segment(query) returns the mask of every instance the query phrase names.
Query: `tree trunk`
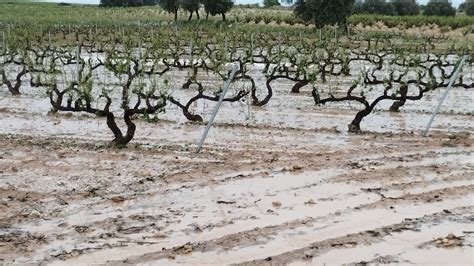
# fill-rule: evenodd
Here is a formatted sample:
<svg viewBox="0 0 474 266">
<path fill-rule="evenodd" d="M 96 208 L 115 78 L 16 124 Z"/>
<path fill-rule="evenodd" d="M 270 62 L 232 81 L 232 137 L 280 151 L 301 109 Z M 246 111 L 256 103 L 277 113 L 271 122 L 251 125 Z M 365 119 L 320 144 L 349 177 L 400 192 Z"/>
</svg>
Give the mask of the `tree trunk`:
<svg viewBox="0 0 474 266">
<path fill-rule="evenodd" d="M 134 137 L 135 132 L 136 130 L 136 126 L 133 122 L 131 118 L 132 114 L 125 112 L 124 117 L 127 127 L 127 133 L 124 138 L 124 143 L 121 145 L 125 145 L 129 143 Z"/>
<path fill-rule="evenodd" d="M 190 121 L 198 122 L 202 122 L 203 120 L 203 118 L 199 115 L 195 114 L 191 114 L 188 109 L 184 108 L 183 109 L 183 115 Z"/>
<path fill-rule="evenodd" d="M 350 133 L 354 133 L 358 134 L 362 133 L 360 126 L 361 121 L 368 115 L 370 114 L 373 108 L 369 107 L 357 113 L 355 118 L 354 119 L 348 126 L 348 132 Z"/>
<path fill-rule="evenodd" d="M 225 13 L 222 13 L 223 22 L 224 21 L 226 21 L 226 17 Z"/>
<path fill-rule="evenodd" d="M 272 97 L 273 95 L 272 87 L 271 86 L 271 82 L 275 79 L 272 77 L 266 81 L 267 93 L 267 95 L 261 102 L 256 95 L 256 89 L 253 89 L 252 92 L 253 105 L 258 106 L 263 106 L 267 104 Z"/>
<path fill-rule="evenodd" d="M 291 91 L 291 93 L 300 93 L 300 89 L 305 86 L 310 82 L 308 81 L 299 81 L 301 82 L 297 82 L 293 87 Z"/>
<path fill-rule="evenodd" d="M 188 79 L 186 83 L 182 85 L 182 89 L 189 89 L 190 85 L 193 83 L 191 79 Z"/>
<path fill-rule="evenodd" d="M 8 79 L 6 75 L 5 70 L 2 70 L 2 81 L 7 87 L 9 91 L 12 95 L 20 95 L 20 88 L 22 84 L 21 78 L 28 72 L 24 66 L 19 74 L 18 72 L 17 78 L 16 76 L 16 81 L 15 85 L 12 85 L 12 84 Z"/>
<path fill-rule="evenodd" d="M 406 102 L 406 99 L 408 90 L 408 86 L 404 85 L 406 86 L 401 87 L 400 90 L 402 100 L 394 102 L 390 108 L 389 107 L 389 112 L 399 112 L 400 107 L 404 106 Z"/>
</svg>

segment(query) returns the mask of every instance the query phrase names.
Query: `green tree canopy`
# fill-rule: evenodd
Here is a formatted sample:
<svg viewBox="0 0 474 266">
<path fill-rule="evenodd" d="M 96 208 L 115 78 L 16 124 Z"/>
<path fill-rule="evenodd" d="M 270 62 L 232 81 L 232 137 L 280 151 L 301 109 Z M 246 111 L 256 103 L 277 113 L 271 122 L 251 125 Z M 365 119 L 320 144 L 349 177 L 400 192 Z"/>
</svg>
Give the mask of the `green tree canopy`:
<svg viewBox="0 0 474 266">
<path fill-rule="evenodd" d="M 157 4 L 157 0 L 101 0 L 100 3 L 101 6 L 110 7 L 119 7 L 136 6 L 155 5 Z"/>
<path fill-rule="evenodd" d="M 396 14 L 400 16 L 407 16 L 416 15 L 420 14 L 420 6 L 414 1 L 410 2 L 406 1 L 396 0 L 391 3 L 394 9 Z"/>
<path fill-rule="evenodd" d="M 431 16 L 455 16 L 456 14 L 456 9 L 448 2 L 429 2 L 426 6 L 426 8 L 424 12 L 424 15 Z"/>
<path fill-rule="evenodd" d="M 466 15 L 470 16 L 474 16 L 474 0 L 467 0 L 469 1 L 465 2 L 464 11 L 466 14 Z"/>
<path fill-rule="evenodd" d="M 280 6 L 280 2 L 277 0 L 265 0 L 263 1 L 264 7 L 268 7 L 266 8 L 270 7 L 275 6 Z"/>
<path fill-rule="evenodd" d="M 166 11 L 175 15 L 175 20 L 177 20 L 178 13 L 179 7 L 179 1 L 177 0 L 159 0 L 159 6 Z"/>
<path fill-rule="evenodd" d="M 207 14 L 212 14 L 210 15 L 214 16 L 219 14 L 222 15 L 224 22 L 226 19 L 225 14 L 229 11 L 230 11 L 234 4 L 232 0 L 203 0 L 204 7 Z"/>
<path fill-rule="evenodd" d="M 341 24 L 345 24 L 347 18 L 352 12 L 355 0 L 298 0 L 295 5 L 295 15 L 307 21 L 311 21 L 315 24 L 317 28 L 321 28 L 327 25 Z"/>
<path fill-rule="evenodd" d="M 202 1 L 198 0 L 179 0 L 179 6 L 190 13 L 189 19 L 190 21 L 194 12 L 197 14 L 198 20 L 199 18 L 199 9 L 201 4 L 200 2 Z"/>
<path fill-rule="evenodd" d="M 392 4 L 383 0 L 368 0 L 363 3 L 358 3 L 356 4 L 354 9 L 354 13 L 376 14 L 387 15 L 395 15 L 396 13 Z"/>
</svg>

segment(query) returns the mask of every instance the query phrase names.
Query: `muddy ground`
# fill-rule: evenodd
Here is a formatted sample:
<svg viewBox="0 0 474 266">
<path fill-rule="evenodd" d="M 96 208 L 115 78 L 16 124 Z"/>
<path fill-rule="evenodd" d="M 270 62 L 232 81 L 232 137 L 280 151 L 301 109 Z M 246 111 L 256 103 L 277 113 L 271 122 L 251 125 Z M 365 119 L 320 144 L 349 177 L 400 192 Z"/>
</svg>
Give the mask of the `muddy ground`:
<svg viewBox="0 0 474 266">
<path fill-rule="evenodd" d="M 184 122 L 177 109 L 170 109 L 156 125 L 138 121 L 137 138 L 125 149 L 109 148 L 111 136 L 103 120 L 84 115 L 48 115 L 49 105 L 42 93 L 32 93 L 26 90 L 24 96 L 14 97 L 0 91 L 0 263 L 5 264 L 15 263 L 68 264 L 137 264 L 141 263 L 172 264 L 240 264 L 249 265 L 282 264 L 365 263 L 472 264 L 474 237 L 474 151 L 472 91 L 454 90 L 427 138 L 419 136 L 439 95 L 428 95 L 422 102 L 408 104 L 399 114 L 389 114 L 384 106 L 362 123 L 365 134 L 351 135 L 344 132 L 354 113 L 354 107 L 334 105 L 322 108 L 313 106 L 306 90 L 300 95 L 289 95 L 288 91 L 278 90 L 270 105 L 262 108 L 251 107 L 251 116 L 245 103 L 224 106 L 202 152 L 196 155 L 195 147 L 205 125 Z M 194 107 L 208 116 L 214 105 L 208 104 Z"/>
</svg>

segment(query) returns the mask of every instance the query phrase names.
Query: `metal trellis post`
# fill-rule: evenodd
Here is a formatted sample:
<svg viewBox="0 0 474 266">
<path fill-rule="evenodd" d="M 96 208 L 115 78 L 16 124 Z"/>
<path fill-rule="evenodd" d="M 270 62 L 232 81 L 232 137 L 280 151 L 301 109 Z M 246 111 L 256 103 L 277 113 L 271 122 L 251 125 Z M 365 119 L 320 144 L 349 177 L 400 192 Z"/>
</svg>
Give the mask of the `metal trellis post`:
<svg viewBox="0 0 474 266">
<path fill-rule="evenodd" d="M 236 73 L 238 70 L 238 66 L 234 64 L 234 67 L 230 75 L 228 80 L 225 83 L 223 90 L 220 95 L 218 102 L 209 121 L 201 138 L 198 144 L 197 148 L 196 153 L 199 153 L 207 136 L 216 116 L 217 116 L 218 111 L 231 84 L 234 78 Z"/>
<path fill-rule="evenodd" d="M 423 131 L 422 136 L 426 137 L 429 130 L 434 120 L 442 105 L 458 76 L 467 58 L 467 56 L 466 55 L 462 57 L 462 58 L 450 81 L 447 88 L 439 102 L 434 111 L 425 130 Z"/>
</svg>

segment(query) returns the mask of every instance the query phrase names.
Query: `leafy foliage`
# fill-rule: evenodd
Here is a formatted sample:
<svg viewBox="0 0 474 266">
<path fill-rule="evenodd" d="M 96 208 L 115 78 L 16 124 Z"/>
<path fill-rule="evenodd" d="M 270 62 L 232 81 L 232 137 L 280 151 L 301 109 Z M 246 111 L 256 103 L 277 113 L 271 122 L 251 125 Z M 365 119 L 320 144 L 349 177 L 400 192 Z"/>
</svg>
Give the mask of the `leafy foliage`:
<svg viewBox="0 0 474 266">
<path fill-rule="evenodd" d="M 117 7 L 136 6 L 144 6 L 155 5 L 157 4 L 157 0 L 101 0 L 100 3 L 101 6 L 110 7 Z"/>
<path fill-rule="evenodd" d="M 429 2 L 426 6 L 426 8 L 424 12 L 424 15 L 431 16 L 455 16 L 456 14 L 456 9 L 448 2 Z"/>
<path fill-rule="evenodd" d="M 177 20 L 178 12 L 180 4 L 178 0 L 159 0 L 159 2 L 158 2 L 160 7 L 169 13 L 171 13 L 175 15 L 175 20 Z"/>
<path fill-rule="evenodd" d="M 197 10 L 195 9 L 199 9 L 200 5 L 200 1 L 198 0 L 179 0 L 179 3 L 180 7 L 187 11 L 191 12 Z"/>
<path fill-rule="evenodd" d="M 400 16 L 412 16 L 420 14 L 420 6 L 414 1 L 409 2 L 407 1 L 396 0 L 391 3 L 395 10 L 395 13 Z"/>
<path fill-rule="evenodd" d="M 469 1 L 465 2 L 464 11 L 466 14 L 466 15 L 470 16 L 474 16 L 474 0 L 467 0 Z"/>
<path fill-rule="evenodd" d="M 266 8 L 270 7 L 275 6 L 280 6 L 280 4 L 278 0 L 265 0 L 263 1 L 264 7 L 268 7 Z"/>
<path fill-rule="evenodd" d="M 311 21 L 315 24 L 317 28 L 321 28 L 327 25 L 341 24 L 345 24 L 347 18 L 352 12 L 355 0 L 298 0 L 295 5 L 295 14 L 302 19 L 307 21 Z"/>
<path fill-rule="evenodd" d="M 395 15 L 396 13 L 394 7 L 391 3 L 387 2 L 384 0 L 368 0 L 362 3 L 357 3 L 354 8 L 354 13 L 357 14 L 371 14 L 390 15 Z"/>
<path fill-rule="evenodd" d="M 203 0 L 203 2 L 206 13 L 210 14 L 213 16 L 218 15 L 218 14 L 222 15 L 223 19 L 226 20 L 225 14 L 231 10 L 234 4 L 232 0 Z"/>
</svg>

